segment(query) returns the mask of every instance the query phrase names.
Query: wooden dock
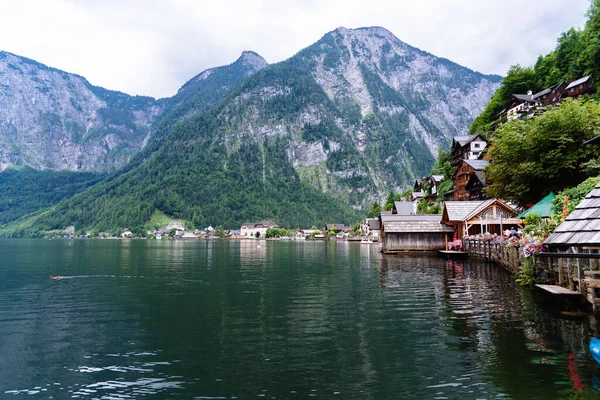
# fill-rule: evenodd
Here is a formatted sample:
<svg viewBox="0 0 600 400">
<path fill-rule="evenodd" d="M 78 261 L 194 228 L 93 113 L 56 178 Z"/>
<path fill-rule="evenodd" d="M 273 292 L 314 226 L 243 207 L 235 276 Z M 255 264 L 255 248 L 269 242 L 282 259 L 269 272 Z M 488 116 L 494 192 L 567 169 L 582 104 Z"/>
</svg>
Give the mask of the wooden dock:
<svg viewBox="0 0 600 400">
<path fill-rule="evenodd" d="M 581 295 L 581 293 L 556 285 L 552 285 L 536 284 L 535 286 L 539 288 L 549 292 L 556 295 Z"/>
</svg>

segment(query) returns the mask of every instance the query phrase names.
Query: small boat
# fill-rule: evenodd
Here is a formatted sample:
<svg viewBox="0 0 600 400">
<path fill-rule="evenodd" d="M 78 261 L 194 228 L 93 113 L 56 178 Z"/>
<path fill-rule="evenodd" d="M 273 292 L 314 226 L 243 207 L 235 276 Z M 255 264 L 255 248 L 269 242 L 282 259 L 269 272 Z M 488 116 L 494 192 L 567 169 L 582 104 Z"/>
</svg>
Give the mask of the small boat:
<svg viewBox="0 0 600 400">
<path fill-rule="evenodd" d="M 374 242 L 370 239 L 364 239 L 359 243 L 364 244 L 370 244 Z"/>
<path fill-rule="evenodd" d="M 62 276 L 58 276 L 50 275 L 50 279 L 53 280 L 58 280 L 62 279 Z"/>
<path fill-rule="evenodd" d="M 592 338 L 590 342 L 589 348 L 594 360 L 600 364 L 600 339 L 596 338 Z"/>
</svg>

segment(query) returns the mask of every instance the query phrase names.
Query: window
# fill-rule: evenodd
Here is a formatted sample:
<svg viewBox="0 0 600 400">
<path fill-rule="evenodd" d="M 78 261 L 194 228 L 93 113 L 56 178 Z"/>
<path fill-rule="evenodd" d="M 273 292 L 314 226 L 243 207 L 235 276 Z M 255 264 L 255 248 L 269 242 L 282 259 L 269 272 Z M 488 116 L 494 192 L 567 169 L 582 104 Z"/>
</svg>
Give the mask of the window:
<svg viewBox="0 0 600 400">
<path fill-rule="evenodd" d="M 480 144 L 478 143 L 474 143 L 474 148 L 480 148 Z"/>
<path fill-rule="evenodd" d="M 579 85 L 579 88 L 582 89 L 583 89 L 583 84 Z"/>
<path fill-rule="evenodd" d="M 574 88 L 571 88 L 570 91 L 572 94 L 574 92 Z"/>
</svg>

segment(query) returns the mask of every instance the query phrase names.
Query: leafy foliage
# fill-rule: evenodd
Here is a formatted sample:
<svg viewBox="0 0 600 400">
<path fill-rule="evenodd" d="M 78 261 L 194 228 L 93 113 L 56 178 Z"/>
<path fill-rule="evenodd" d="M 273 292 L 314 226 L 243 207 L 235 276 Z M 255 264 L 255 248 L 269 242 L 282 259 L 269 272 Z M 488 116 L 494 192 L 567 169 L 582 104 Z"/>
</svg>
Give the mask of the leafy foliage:
<svg viewBox="0 0 600 400">
<path fill-rule="evenodd" d="M 442 212 L 442 208 L 439 203 L 435 202 L 428 202 L 428 201 L 424 199 L 420 199 L 417 205 L 417 211 L 416 209 L 417 214 L 441 214 Z"/>
<path fill-rule="evenodd" d="M 530 120 L 514 120 L 503 125 L 496 130 L 489 153 L 492 160 L 486 171 L 489 184 L 486 190 L 488 196 L 502 198 L 523 205 L 536 202 L 550 191 L 557 192 L 575 183 L 585 180 L 588 176 L 583 165 L 591 159 L 598 159 L 598 154 L 591 146 L 583 145 L 583 142 L 593 137 L 600 124 L 600 104 L 593 101 L 584 102 L 567 100 L 563 102 L 560 108 L 548 111 L 542 115 Z"/>
<path fill-rule="evenodd" d="M 367 218 L 373 218 L 378 217 L 382 210 L 382 206 L 379 203 L 373 202 L 367 214 Z"/>
<path fill-rule="evenodd" d="M 516 281 L 522 286 L 531 287 L 536 283 L 535 270 L 535 263 L 533 257 L 528 257 L 523 260 L 520 270 L 519 268 Z"/>
<path fill-rule="evenodd" d="M 71 197 L 98 182 L 106 175 L 86 172 L 56 171 L 37 171 L 29 167 L 17 169 L 8 169 L 0 173 L 0 224 L 5 224 L 18 219 L 28 214 L 54 205 L 64 199 Z"/>
<path fill-rule="evenodd" d="M 600 182 L 600 178 L 591 177 L 586 180 L 575 187 L 571 187 L 560 191 L 553 201 L 552 210 L 554 215 L 560 216 L 562 215 L 565 201 L 565 195 L 568 198 L 566 210 L 567 215 L 574 211 L 577 206 L 594 188 Z"/>
<path fill-rule="evenodd" d="M 500 87 L 496 92 L 482 114 L 475 119 L 470 128 L 471 133 L 487 133 L 491 124 L 498 119 L 498 113 L 505 108 L 512 94 L 519 93 L 523 94 L 530 90 L 536 92 L 564 81 L 571 81 L 586 75 L 591 75 L 593 82 L 600 82 L 600 0 L 592 0 L 587 14 L 588 20 L 583 31 L 572 28 L 559 36 L 555 50 L 547 55 L 539 57 L 533 67 L 511 66 Z"/>
<path fill-rule="evenodd" d="M 266 231 L 266 238 L 286 237 L 290 237 L 294 234 L 291 230 L 283 228 L 268 228 Z"/>
</svg>

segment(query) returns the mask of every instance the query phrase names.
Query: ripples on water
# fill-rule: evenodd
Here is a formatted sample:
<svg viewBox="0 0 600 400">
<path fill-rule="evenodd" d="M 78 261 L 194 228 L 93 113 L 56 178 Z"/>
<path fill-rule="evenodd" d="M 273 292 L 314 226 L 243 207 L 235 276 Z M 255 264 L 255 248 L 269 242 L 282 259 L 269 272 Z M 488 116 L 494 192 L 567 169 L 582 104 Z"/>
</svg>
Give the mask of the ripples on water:
<svg viewBox="0 0 600 400">
<path fill-rule="evenodd" d="M 425 398 L 439 399 L 560 398 L 581 394 L 596 396 L 591 384 L 598 369 L 585 352 L 590 329 L 587 320 L 555 318 L 530 291 L 520 290 L 506 273 L 495 266 L 422 257 L 381 256 L 375 246 L 341 243 L 243 242 L 91 241 L 0 241 L 0 397 L 119 399 L 146 398 L 224 399 L 257 397 L 270 398 L 304 398 L 308 397 L 366 399 Z M 49 275 L 63 275 L 61 281 L 48 280 Z"/>
</svg>

